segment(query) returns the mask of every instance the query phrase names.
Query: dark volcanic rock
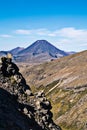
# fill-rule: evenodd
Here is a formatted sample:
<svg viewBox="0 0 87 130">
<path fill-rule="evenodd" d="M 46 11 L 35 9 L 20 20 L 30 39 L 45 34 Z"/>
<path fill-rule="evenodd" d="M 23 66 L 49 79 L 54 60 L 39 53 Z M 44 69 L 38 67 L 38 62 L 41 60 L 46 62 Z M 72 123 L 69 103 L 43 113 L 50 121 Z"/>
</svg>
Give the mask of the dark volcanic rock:
<svg viewBox="0 0 87 130">
<path fill-rule="evenodd" d="M 21 110 L 20 112 L 20 107 L 21 105 L 24 106 L 24 104 L 18 104 L 20 103 L 16 101 L 15 97 L 5 90 L 1 88 L 0 89 L 0 130 L 30 130 L 30 129 L 34 130 L 38 130 L 38 129 L 42 130 L 40 126 L 36 123 L 34 119 L 32 118 L 27 117 Z"/>
<path fill-rule="evenodd" d="M 26 84 L 26 81 L 22 75 L 19 71 L 19 68 L 13 63 L 11 58 L 6 57 L 2 57 L 1 59 L 0 68 L 0 130 L 43 130 L 61 130 L 61 128 L 54 123 L 52 119 L 53 115 L 51 111 L 50 111 L 52 107 L 50 102 L 47 99 L 42 91 L 35 94 L 32 94 L 30 87 Z"/>
</svg>

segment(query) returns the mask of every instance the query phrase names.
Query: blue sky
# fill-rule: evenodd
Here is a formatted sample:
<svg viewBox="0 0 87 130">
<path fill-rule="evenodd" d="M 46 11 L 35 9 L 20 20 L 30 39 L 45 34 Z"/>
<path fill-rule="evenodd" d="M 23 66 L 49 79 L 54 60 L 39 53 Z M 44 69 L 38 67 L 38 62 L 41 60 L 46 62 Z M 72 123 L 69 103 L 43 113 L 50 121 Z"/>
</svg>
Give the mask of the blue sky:
<svg viewBox="0 0 87 130">
<path fill-rule="evenodd" d="M 0 50 L 9 50 L 18 46 L 22 47 L 26 47 L 33 43 L 34 41 L 44 39 L 48 41 L 54 45 L 58 48 L 67 51 L 79 51 L 86 50 L 87 48 L 87 4 L 86 0 L 0 0 Z"/>
</svg>

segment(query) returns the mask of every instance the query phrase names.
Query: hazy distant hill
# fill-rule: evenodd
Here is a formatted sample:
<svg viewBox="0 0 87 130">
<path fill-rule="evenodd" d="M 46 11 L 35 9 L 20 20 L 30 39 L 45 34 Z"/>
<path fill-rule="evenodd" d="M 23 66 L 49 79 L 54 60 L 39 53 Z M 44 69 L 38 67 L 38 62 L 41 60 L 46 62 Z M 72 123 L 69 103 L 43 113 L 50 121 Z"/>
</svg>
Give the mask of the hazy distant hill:
<svg viewBox="0 0 87 130">
<path fill-rule="evenodd" d="M 39 60 L 39 62 L 51 60 L 49 59 L 55 59 L 61 57 L 66 56 L 69 54 L 65 52 L 59 49 L 58 49 L 50 43 L 48 41 L 44 40 L 38 40 L 31 45 L 25 49 L 24 49 L 17 54 L 19 55 L 15 58 L 17 62 L 18 61 L 22 62 L 20 61 L 24 62 L 22 61 L 33 62 L 38 62 Z"/>
<path fill-rule="evenodd" d="M 14 56 L 18 54 L 18 53 L 24 49 L 25 48 L 19 47 L 17 47 L 13 49 L 8 51 L 0 51 L 0 56 L 4 56 L 8 53 L 10 53 Z"/>
<path fill-rule="evenodd" d="M 7 51 L 0 51 L 0 56 L 5 56 L 7 53 Z"/>
<path fill-rule="evenodd" d="M 33 66 L 24 65 L 20 66 L 22 72 L 24 77 L 26 77 L 27 81 L 27 83 L 32 87 L 30 88 L 34 91 L 44 90 L 44 91 L 51 102 L 53 107 L 52 112 L 53 110 L 54 116 L 54 120 L 61 126 L 63 130 L 87 130 L 87 51 L 84 51 L 82 52 L 64 57 L 56 60 Z"/>
<path fill-rule="evenodd" d="M 22 47 L 17 47 L 9 51 L 11 54 L 16 55 L 21 51 L 25 49 Z"/>
</svg>

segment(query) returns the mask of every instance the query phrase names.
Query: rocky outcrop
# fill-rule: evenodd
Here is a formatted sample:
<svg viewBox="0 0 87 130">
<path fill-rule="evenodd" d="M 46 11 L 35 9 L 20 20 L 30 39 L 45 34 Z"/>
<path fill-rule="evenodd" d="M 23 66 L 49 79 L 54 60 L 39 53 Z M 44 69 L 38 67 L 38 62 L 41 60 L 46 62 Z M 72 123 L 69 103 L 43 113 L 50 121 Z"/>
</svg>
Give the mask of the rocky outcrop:
<svg viewBox="0 0 87 130">
<path fill-rule="evenodd" d="M 0 130 L 42 130 L 42 129 L 37 123 L 33 117 L 30 117 L 23 112 L 21 108 L 20 110 L 21 107 L 25 107 L 25 104 L 22 104 L 17 101 L 15 97 L 5 90 L 1 88 L 0 89 Z M 28 106 L 29 108 L 31 107 L 29 106 Z"/>
<path fill-rule="evenodd" d="M 61 130 L 61 128 L 54 123 L 52 119 L 53 115 L 51 111 L 50 111 L 52 107 L 50 102 L 47 99 L 43 91 L 38 92 L 34 94 L 32 92 L 30 88 L 26 83 L 26 81 L 22 75 L 19 71 L 19 69 L 12 61 L 11 57 L 3 57 L 1 58 L 0 67 L 0 130 Z"/>
</svg>

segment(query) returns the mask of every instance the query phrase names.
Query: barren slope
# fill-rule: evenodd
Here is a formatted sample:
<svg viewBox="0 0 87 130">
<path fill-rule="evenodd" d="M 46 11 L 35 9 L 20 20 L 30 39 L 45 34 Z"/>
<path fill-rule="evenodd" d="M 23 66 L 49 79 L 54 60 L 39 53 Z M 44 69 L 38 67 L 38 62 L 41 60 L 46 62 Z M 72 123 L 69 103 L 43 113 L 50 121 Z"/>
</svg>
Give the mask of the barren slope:
<svg viewBox="0 0 87 130">
<path fill-rule="evenodd" d="M 28 83 L 33 91 L 38 91 L 39 89 L 43 89 L 47 95 L 53 106 L 52 112 L 53 110 L 54 114 L 54 120 L 59 124 L 62 126 L 63 130 L 86 130 L 87 128 L 87 51 L 86 51 L 79 53 L 56 60 L 49 62 L 43 63 L 45 64 L 36 65 L 32 66 L 32 65 L 29 66 L 28 64 L 23 65 L 19 65 L 21 69 L 21 71 L 26 78 L 28 82 Z"/>
<path fill-rule="evenodd" d="M 64 57 L 60 59 L 49 62 L 45 62 L 44 64 L 36 65 L 32 66 L 32 65 L 25 64 L 19 65 L 21 70 L 21 71 L 26 78 L 27 78 L 28 82 L 31 86 L 33 85 L 37 87 L 41 86 L 39 85 L 43 85 L 45 86 L 49 84 L 54 81 L 59 80 L 61 80 L 61 87 L 71 88 L 87 84 L 86 76 L 87 70 L 87 51 L 86 51 L 79 53 L 75 54 L 65 57 Z"/>
</svg>

